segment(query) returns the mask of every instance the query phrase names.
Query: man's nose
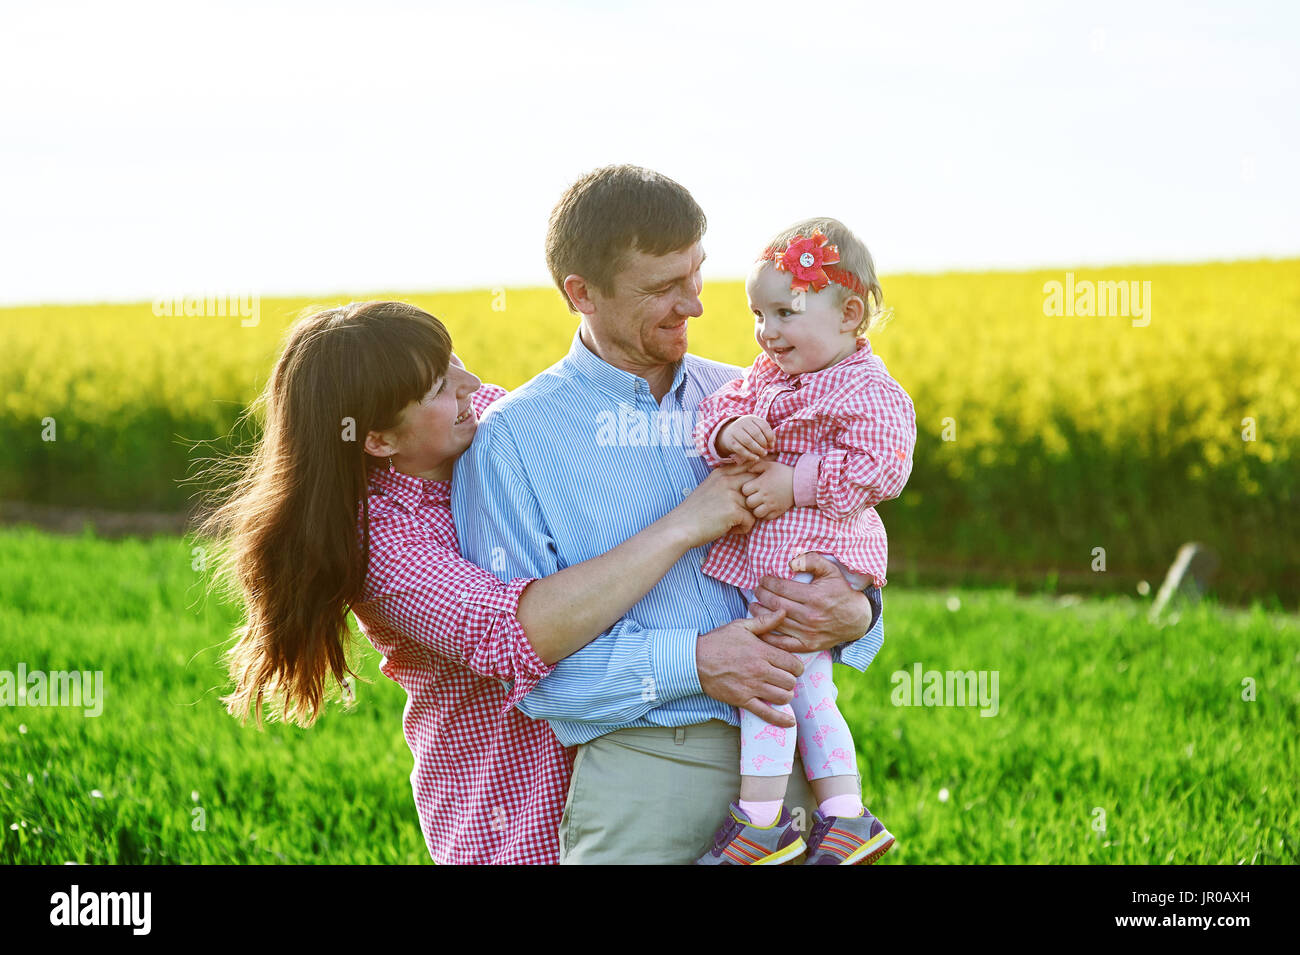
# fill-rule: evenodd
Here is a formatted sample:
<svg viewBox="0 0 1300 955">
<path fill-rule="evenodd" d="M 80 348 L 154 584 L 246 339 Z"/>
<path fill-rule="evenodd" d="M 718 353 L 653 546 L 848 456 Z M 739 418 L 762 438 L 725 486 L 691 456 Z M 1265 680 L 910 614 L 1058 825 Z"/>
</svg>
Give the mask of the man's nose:
<svg viewBox="0 0 1300 955">
<path fill-rule="evenodd" d="M 699 296 L 699 292 L 693 289 L 688 292 L 686 296 L 679 300 L 674 310 L 679 314 L 688 317 L 699 317 L 702 313 L 702 303 Z"/>
</svg>

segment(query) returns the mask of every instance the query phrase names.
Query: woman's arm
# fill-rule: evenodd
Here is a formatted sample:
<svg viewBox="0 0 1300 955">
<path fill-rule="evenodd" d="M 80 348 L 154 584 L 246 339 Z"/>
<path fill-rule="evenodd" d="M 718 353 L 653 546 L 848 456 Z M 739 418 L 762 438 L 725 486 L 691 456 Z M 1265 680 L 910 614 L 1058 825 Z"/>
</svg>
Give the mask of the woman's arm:
<svg viewBox="0 0 1300 955">
<path fill-rule="evenodd" d="M 519 599 L 518 619 L 539 657 L 550 665 L 581 648 L 615 623 L 660 580 L 679 559 L 690 550 L 737 530 L 746 532 L 754 523 L 739 489 L 752 475 L 740 466 L 727 466 L 713 471 L 681 505 L 613 550 L 528 584 Z"/>
<path fill-rule="evenodd" d="M 371 512 L 370 597 L 352 609 L 365 632 L 380 636 L 383 629 L 391 630 L 484 678 L 510 680 L 514 686 L 504 705 L 510 708 L 546 675 L 556 661 L 576 651 L 616 623 L 688 550 L 726 534 L 733 527 L 746 529 L 753 523 L 737 487 L 747 479 L 746 471 L 735 467 L 716 470 L 678 508 L 611 551 L 543 578 L 503 581 L 430 537 L 427 528 L 404 513 Z"/>
<path fill-rule="evenodd" d="M 502 711 L 510 709 L 553 668 L 538 657 L 516 618 L 519 593 L 532 582 L 526 578 L 504 582 L 436 541 L 412 528 L 403 544 L 389 548 L 371 549 L 372 596 L 351 608 L 363 632 L 381 649 L 397 634 L 435 656 L 483 678 L 511 681 L 513 690 L 503 702 Z"/>
</svg>

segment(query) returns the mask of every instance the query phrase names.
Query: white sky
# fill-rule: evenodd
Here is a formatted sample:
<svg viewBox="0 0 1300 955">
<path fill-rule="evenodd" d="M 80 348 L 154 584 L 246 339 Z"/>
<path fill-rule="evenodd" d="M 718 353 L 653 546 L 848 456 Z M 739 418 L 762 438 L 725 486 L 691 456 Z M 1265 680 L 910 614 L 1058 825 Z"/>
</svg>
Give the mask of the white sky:
<svg viewBox="0 0 1300 955">
<path fill-rule="evenodd" d="M 710 218 L 706 278 L 740 277 L 766 235 L 804 215 L 836 215 L 866 239 L 881 272 L 1300 255 L 1300 8 L 1290 3 L 738 3 L 358 3 L 0 2 L 0 302 L 114 300 L 217 291 L 315 293 L 547 284 L 542 242 L 550 207 L 573 178 L 607 162 L 635 162 L 672 175 L 691 190 Z"/>
</svg>

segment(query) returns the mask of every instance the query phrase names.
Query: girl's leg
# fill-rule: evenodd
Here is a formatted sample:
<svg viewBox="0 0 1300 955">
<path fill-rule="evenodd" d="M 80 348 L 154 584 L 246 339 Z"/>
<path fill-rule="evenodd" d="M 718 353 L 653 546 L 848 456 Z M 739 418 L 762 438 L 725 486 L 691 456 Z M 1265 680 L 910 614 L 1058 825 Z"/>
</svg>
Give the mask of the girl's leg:
<svg viewBox="0 0 1300 955">
<path fill-rule="evenodd" d="M 795 751 L 796 729 L 772 726 L 746 710 L 740 712 L 741 722 L 741 777 L 739 805 L 755 825 L 762 827 L 770 826 L 779 818 L 785 795 Z M 773 708 L 793 715 L 791 704 Z"/>
<path fill-rule="evenodd" d="M 809 782 L 823 816 L 857 816 L 863 809 L 853 740 L 846 721 L 836 706 L 830 652 L 822 652 L 805 656 L 805 670 L 796 687 L 793 705 L 798 726 L 798 746 Z"/>
<path fill-rule="evenodd" d="M 764 827 L 778 820 L 784 799 L 793 762 L 796 733 L 794 728 L 788 729 L 772 726 L 746 710 L 741 710 L 741 779 L 739 805 L 756 825 Z M 793 715 L 791 704 L 780 705 L 772 704 L 774 709 Z M 747 604 L 753 601 L 753 591 L 743 590 Z"/>
<path fill-rule="evenodd" d="M 829 651 L 798 655 L 804 664 L 804 672 L 797 680 L 792 705 L 773 707 L 794 714 L 798 728 L 789 730 L 769 725 L 746 711 L 741 711 L 742 774 L 739 805 L 759 826 L 768 825 L 777 819 L 786 793 L 796 739 L 809 783 L 823 815 L 856 816 L 863 810 L 853 742 L 848 726 L 834 702 L 835 689 L 831 677 L 832 660 Z M 852 587 L 864 587 L 871 581 L 846 568 L 830 554 L 822 554 L 838 567 Z M 811 582 L 811 573 L 795 573 L 794 581 Z M 745 591 L 746 603 L 752 602 L 752 591 Z M 779 775 L 766 774 L 766 767 Z"/>
</svg>

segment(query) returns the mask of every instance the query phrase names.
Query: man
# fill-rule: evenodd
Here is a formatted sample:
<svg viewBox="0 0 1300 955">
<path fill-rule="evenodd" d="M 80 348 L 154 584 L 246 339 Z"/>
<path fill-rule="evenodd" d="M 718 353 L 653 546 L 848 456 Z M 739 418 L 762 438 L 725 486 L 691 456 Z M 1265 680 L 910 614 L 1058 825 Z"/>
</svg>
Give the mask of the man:
<svg viewBox="0 0 1300 955">
<path fill-rule="evenodd" d="M 708 474 L 690 439 L 699 401 L 743 370 L 687 354 L 687 320 L 699 316 L 705 216 L 688 192 L 666 176 L 632 166 L 611 166 L 592 172 L 570 187 L 553 211 L 547 241 L 548 266 L 580 324 L 567 357 L 493 406 L 455 470 L 451 501 L 464 555 L 505 579 L 543 576 L 609 550 L 669 511 Z M 883 639 L 877 592 L 856 593 L 832 565 L 813 554 L 806 558 L 813 582 L 765 579 L 755 593 L 757 619 L 748 619 L 742 592 L 700 573 L 706 547 L 690 552 L 611 630 L 560 663 L 518 706 L 529 717 L 548 720 L 562 744 L 578 748 L 560 832 L 560 863 L 690 863 L 699 857 L 739 789 L 739 742 L 735 706 L 787 728 L 794 722 L 768 705 L 788 703 L 801 665 L 793 653 L 832 649 L 841 661 L 864 670 Z M 810 820 L 814 804 L 800 764 L 796 761 L 787 800 L 797 819 Z"/>
</svg>

